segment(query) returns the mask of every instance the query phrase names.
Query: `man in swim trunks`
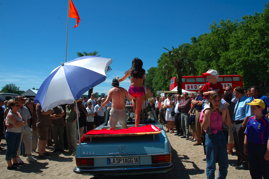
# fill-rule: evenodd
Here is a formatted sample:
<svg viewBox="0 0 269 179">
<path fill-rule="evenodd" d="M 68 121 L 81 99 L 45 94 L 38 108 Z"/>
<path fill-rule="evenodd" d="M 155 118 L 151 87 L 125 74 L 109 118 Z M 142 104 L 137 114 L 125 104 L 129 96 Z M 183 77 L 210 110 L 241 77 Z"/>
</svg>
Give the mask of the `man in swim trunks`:
<svg viewBox="0 0 269 179">
<path fill-rule="evenodd" d="M 127 118 L 125 108 L 125 96 L 129 98 L 130 99 L 134 99 L 134 97 L 127 92 L 127 90 L 121 87 L 119 87 L 119 82 L 117 79 L 113 79 L 112 84 L 113 88 L 109 90 L 108 95 L 106 99 L 102 104 L 98 111 L 107 105 L 111 98 L 112 98 L 112 106 L 111 106 L 109 122 L 111 128 L 114 128 L 116 125 L 119 120 L 124 128 L 127 128 L 126 120 Z"/>
</svg>

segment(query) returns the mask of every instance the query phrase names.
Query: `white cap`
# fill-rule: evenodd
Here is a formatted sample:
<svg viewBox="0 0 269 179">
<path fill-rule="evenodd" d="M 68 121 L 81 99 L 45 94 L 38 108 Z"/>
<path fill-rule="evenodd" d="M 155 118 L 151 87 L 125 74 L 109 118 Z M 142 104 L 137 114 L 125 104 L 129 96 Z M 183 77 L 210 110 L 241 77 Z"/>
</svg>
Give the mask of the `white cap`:
<svg viewBox="0 0 269 179">
<path fill-rule="evenodd" d="M 219 77 L 219 75 L 217 71 L 212 69 L 209 69 L 206 73 L 202 73 L 202 76 L 207 76 L 212 75 L 218 79 Z"/>
</svg>

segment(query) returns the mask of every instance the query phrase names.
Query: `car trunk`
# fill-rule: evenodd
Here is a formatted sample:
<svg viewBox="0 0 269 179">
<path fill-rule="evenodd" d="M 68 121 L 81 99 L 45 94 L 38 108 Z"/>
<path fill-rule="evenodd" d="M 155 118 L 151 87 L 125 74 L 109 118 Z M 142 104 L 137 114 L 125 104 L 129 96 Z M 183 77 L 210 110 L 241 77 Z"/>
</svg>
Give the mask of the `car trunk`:
<svg viewBox="0 0 269 179">
<path fill-rule="evenodd" d="M 134 136 L 112 137 L 99 137 L 88 139 L 88 141 L 84 143 L 83 142 L 79 148 L 81 155 L 84 156 L 115 156 L 122 155 L 120 156 L 129 155 L 139 155 L 158 154 L 162 154 L 164 151 L 164 144 L 166 139 L 164 138 L 162 134 L 157 134 L 159 135 L 148 135 Z"/>
</svg>

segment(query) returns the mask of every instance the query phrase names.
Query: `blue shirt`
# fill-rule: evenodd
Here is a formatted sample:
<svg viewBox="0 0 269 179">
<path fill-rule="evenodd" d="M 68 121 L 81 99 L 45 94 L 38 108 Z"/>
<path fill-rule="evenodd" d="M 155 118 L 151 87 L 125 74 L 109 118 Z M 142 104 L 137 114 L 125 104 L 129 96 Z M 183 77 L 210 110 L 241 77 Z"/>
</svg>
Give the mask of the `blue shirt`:
<svg viewBox="0 0 269 179">
<path fill-rule="evenodd" d="M 264 108 L 262 112 L 264 116 L 265 115 L 267 114 L 267 108 L 269 105 L 269 98 L 265 96 L 259 95 L 258 95 L 256 99 L 260 99 L 264 101 L 265 105 L 265 110 Z M 255 100 L 254 99 L 253 96 L 250 97 L 251 101 Z"/>
<path fill-rule="evenodd" d="M 244 120 L 244 118 L 248 116 L 252 116 L 251 112 L 250 105 L 247 105 L 247 103 L 251 102 L 249 98 L 245 95 L 241 97 L 237 102 L 234 109 L 234 119 L 235 121 L 239 121 Z"/>
<path fill-rule="evenodd" d="M 106 109 L 104 106 L 99 113 L 97 112 L 100 107 L 100 106 L 98 103 L 96 106 L 95 104 L 94 111 L 95 112 L 99 115 L 97 116 L 101 116 L 104 117 L 104 112 L 105 114 Z"/>
<path fill-rule="evenodd" d="M 252 143 L 261 144 L 267 144 L 267 142 L 269 138 L 269 121 L 264 115 L 263 117 L 259 119 L 255 119 L 255 116 L 253 116 L 248 119 L 247 126 L 245 132 L 245 133 L 247 136 L 247 140 Z"/>
<path fill-rule="evenodd" d="M 203 101 L 204 100 L 203 95 L 199 94 L 196 98 L 197 101 Z M 198 110 L 202 110 L 202 106 L 197 105 L 194 107 Z"/>
</svg>

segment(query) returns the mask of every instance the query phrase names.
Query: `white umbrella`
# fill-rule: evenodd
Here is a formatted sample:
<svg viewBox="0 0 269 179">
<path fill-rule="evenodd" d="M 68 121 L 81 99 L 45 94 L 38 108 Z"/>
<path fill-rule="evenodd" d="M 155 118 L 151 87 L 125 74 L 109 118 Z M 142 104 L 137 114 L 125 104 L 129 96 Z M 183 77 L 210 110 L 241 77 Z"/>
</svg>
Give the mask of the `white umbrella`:
<svg viewBox="0 0 269 179">
<path fill-rule="evenodd" d="M 47 111 L 59 105 L 64 104 L 70 104 L 78 99 L 88 90 L 106 80 L 106 73 L 110 64 L 112 63 L 112 59 L 105 58 L 93 56 L 84 56 L 68 62 L 62 63 L 60 67 L 55 68 L 45 80 L 42 84 L 34 100 L 35 103 L 40 103 L 42 107 L 42 111 Z M 80 139 L 80 134 L 78 131 L 78 135 Z M 78 120 L 78 111 L 76 111 L 77 115 Z M 79 130 L 79 122 L 78 125 Z M 77 102 L 76 105 L 77 108 Z"/>
<path fill-rule="evenodd" d="M 59 105 L 64 104 L 70 104 L 81 97 L 81 95 L 85 93 L 88 90 L 106 80 L 106 74 L 108 67 L 111 63 L 112 59 L 105 58 L 93 56 L 84 56 L 71 61 L 67 62 L 63 64 L 54 69 L 42 84 L 35 98 L 35 103 L 40 103 L 43 111 L 47 111 Z"/>
</svg>

